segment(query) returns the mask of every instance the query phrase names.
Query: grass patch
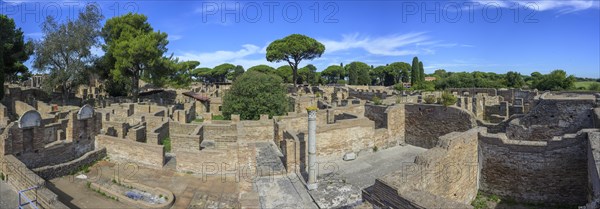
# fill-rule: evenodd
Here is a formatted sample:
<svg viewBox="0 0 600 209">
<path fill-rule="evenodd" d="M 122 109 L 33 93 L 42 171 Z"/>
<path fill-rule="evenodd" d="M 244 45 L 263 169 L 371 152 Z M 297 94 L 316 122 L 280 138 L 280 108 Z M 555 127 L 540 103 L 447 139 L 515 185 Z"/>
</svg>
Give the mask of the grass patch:
<svg viewBox="0 0 600 209">
<path fill-rule="evenodd" d="M 478 192 L 477 196 L 476 197 L 471 203 L 471 204 L 474 208 L 475 209 L 484 209 L 488 208 L 488 202 L 495 202 L 497 203 L 501 201 L 499 197 L 495 195 L 485 195 L 484 193 Z"/>
<path fill-rule="evenodd" d="M 600 82 L 592 81 L 583 81 L 579 82 L 575 82 L 575 89 L 578 90 L 596 91 L 600 91 Z"/>
<path fill-rule="evenodd" d="M 163 144 L 161 145 L 164 145 L 165 152 L 171 152 L 172 147 L 171 145 L 171 141 L 169 137 L 167 137 L 163 139 L 161 143 Z"/>
<path fill-rule="evenodd" d="M 378 151 L 378 147 L 376 146 L 373 147 L 373 152 L 377 152 Z"/>
<path fill-rule="evenodd" d="M 0 180 L 4 181 L 5 179 L 5 177 L 3 173 L 1 171 L 0 174 Z"/>
<path fill-rule="evenodd" d="M 225 120 L 225 117 L 222 115 L 213 115 L 212 118 L 212 120 Z"/>
<path fill-rule="evenodd" d="M 197 118 L 193 120 L 193 122 L 197 123 L 201 123 L 205 120 L 202 118 Z"/>
</svg>

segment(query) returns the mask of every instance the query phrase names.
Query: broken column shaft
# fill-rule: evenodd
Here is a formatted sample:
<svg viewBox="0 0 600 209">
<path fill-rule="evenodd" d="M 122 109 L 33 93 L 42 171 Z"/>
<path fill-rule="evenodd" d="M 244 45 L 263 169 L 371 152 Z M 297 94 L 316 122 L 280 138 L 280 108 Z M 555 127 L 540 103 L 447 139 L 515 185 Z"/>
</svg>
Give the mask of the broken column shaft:
<svg viewBox="0 0 600 209">
<path fill-rule="evenodd" d="M 316 151 L 316 110 L 308 110 L 308 178 L 307 189 L 312 190 L 317 189 L 318 186 L 317 181 L 317 174 Z"/>
</svg>

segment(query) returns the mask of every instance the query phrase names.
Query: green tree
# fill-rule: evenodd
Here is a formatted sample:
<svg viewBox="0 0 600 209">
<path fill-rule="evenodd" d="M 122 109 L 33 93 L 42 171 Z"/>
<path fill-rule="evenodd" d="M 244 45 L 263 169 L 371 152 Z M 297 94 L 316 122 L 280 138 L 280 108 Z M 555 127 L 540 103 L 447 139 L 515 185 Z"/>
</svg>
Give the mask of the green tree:
<svg viewBox="0 0 600 209">
<path fill-rule="evenodd" d="M 270 44 L 267 48 L 266 59 L 270 62 L 277 62 L 284 61 L 288 63 L 292 69 L 293 73 L 293 81 L 296 82 L 297 80 L 298 67 L 299 63 L 303 60 L 311 60 L 315 58 L 319 57 L 323 54 L 325 50 L 325 46 L 316 40 L 307 36 L 299 34 L 293 34 L 281 39 L 276 40 Z"/>
<path fill-rule="evenodd" d="M 298 74 L 299 74 L 298 78 L 299 80 L 295 83 L 303 83 L 305 82 L 311 85 L 315 85 L 317 82 L 316 76 L 316 72 L 317 68 L 313 65 L 312 64 L 308 64 L 308 65 L 300 69 L 299 68 Z"/>
<path fill-rule="evenodd" d="M 292 81 L 293 77 L 292 79 L 293 74 L 292 69 L 289 65 L 283 65 L 285 66 L 281 66 L 276 69 L 276 74 L 280 76 L 283 80 L 283 82 L 288 83 L 293 83 Z"/>
<path fill-rule="evenodd" d="M 371 83 L 373 85 L 385 85 L 385 82 L 386 76 L 388 72 L 386 70 L 386 66 L 379 66 L 374 68 L 373 67 L 370 71 Z M 392 75 L 392 79 L 393 81 L 393 77 Z"/>
<path fill-rule="evenodd" d="M 558 91 L 563 90 L 574 89 L 574 84 L 576 80 L 573 75 L 568 76 L 564 70 L 553 70 L 550 74 L 539 76 L 535 76 L 535 77 L 532 83 L 532 87 L 542 91 L 549 90 Z"/>
<path fill-rule="evenodd" d="M 227 63 L 225 63 L 214 67 L 213 70 L 212 75 L 215 76 L 219 83 L 220 82 L 225 82 L 229 74 L 233 73 L 236 67 L 235 65 Z"/>
<path fill-rule="evenodd" d="M 246 120 L 254 120 L 259 119 L 260 114 L 268 114 L 271 116 L 276 116 L 286 114 L 289 103 L 285 88 L 280 77 L 274 74 L 267 74 L 256 71 L 248 71 L 236 79 L 228 92 L 224 95 L 222 111 L 225 118 L 230 119 L 232 114 L 240 114 L 240 118 Z"/>
<path fill-rule="evenodd" d="M 369 73 L 370 67 L 370 66 L 362 62 L 353 62 L 346 66 L 348 72 L 349 80 L 349 84 L 352 85 L 367 85 L 371 82 Z"/>
<path fill-rule="evenodd" d="M 33 53 L 33 42 L 29 41 L 25 42 L 23 33 L 21 28 L 16 28 L 16 25 L 13 19 L 5 15 L 0 14 L 0 84 L 3 84 L 5 80 L 12 81 L 22 81 L 28 79 L 31 75 L 28 68 L 23 63 L 28 60 Z M 0 100 L 4 95 L 4 84 L 0 89 Z"/>
<path fill-rule="evenodd" d="M 245 71 L 243 67 L 244 66 L 238 65 L 233 69 L 233 71 L 228 73 L 227 75 L 227 79 L 231 81 L 235 81 L 237 78 L 238 77 L 242 75 Z"/>
<path fill-rule="evenodd" d="M 418 57 L 414 57 L 412 62 L 411 69 L 411 87 L 412 85 L 416 85 L 419 83 L 420 79 L 420 75 L 419 62 Z"/>
<path fill-rule="evenodd" d="M 344 71 L 344 70 L 341 66 L 337 65 L 331 65 L 324 70 L 322 71 L 322 75 L 327 79 L 328 83 L 337 83 L 340 78 L 343 77 Z"/>
<path fill-rule="evenodd" d="M 275 69 L 273 67 L 266 65 L 258 65 L 256 66 L 250 67 L 247 72 L 254 71 L 260 72 L 262 73 L 273 74 L 275 73 Z"/>
<path fill-rule="evenodd" d="M 421 62 L 419 62 L 419 79 L 420 83 L 421 83 L 425 82 L 425 78 L 426 76 L 424 72 L 424 70 L 423 63 Z"/>
<path fill-rule="evenodd" d="M 525 82 L 523 78 L 520 73 L 511 71 L 509 71 L 505 76 L 505 82 L 507 87 L 516 88 L 520 88 L 525 85 Z"/>
<path fill-rule="evenodd" d="M 48 16 L 46 20 L 42 25 L 42 30 L 44 34 L 44 39 L 35 44 L 35 59 L 32 65 L 41 72 L 48 72 L 49 76 L 44 81 L 43 86 L 47 91 L 52 92 L 55 88 L 59 87 L 61 91 L 63 104 L 66 104 L 69 94 L 78 86 L 89 81 L 86 73 L 90 71 L 89 67 L 93 65 L 96 58 L 91 51 L 92 47 L 98 45 L 99 41 L 98 39 L 100 31 L 100 22 L 103 18 L 96 6 L 88 6 L 75 20 L 71 19 L 62 24 L 57 22 L 52 16 Z"/>
<path fill-rule="evenodd" d="M 130 92 L 134 100 L 137 101 L 139 93 L 139 79 L 153 80 L 152 78 L 161 74 L 160 72 L 163 55 L 167 50 L 166 46 L 168 42 L 166 33 L 156 32 L 154 30 L 148 22 L 146 15 L 128 13 L 128 14 L 107 20 L 102 32 L 105 43 L 103 47 L 106 56 L 111 56 L 114 62 L 109 65 L 109 69 L 113 79 L 118 80 L 124 80 L 129 79 L 131 91 Z"/>
<path fill-rule="evenodd" d="M 202 67 L 204 68 L 199 68 L 195 69 L 192 71 L 192 75 L 198 79 L 198 80 L 203 82 L 205 83 L 209 83 L 216 82 L 216 78 L 212 76 L 213 72 L 213 70 L 212 68 Z"/>
<path fill-rule="evenodd" d="M 172 57 L 168 58 L 162 58 L 162 68 L 157 76 L 150 78 L 153 79 L 152 83 L 159 87 L 168 86 L 181 89 L 190 87 L 192 80 L 192 72 L 200 63 L 197 61 L 180 61 L 177 58 L 173 59 Z"/>
<path fill-rule="evenodd" d="M 600 83 L 598 82 L 594 82 L 596 83 L 593 83 L 588 86 L 588 90 L 593 91 L 595 91 L 600 92 Z"/>
<path fill-rule="evenodd" d="M 395 62 L 388 65 L 389 70 L 388 71 L 388 75 L 390 75 L 394 77 L 393 83 L 389 80 L 387 76 L 386 77 L 385 85 L 387 86 L 392 85 L 396 83 L 407 82 L 409 82 L 410 78 L 410 73 L 409 73 L 411 66 L 410 64 L 403 62 Z"/>
</svg>

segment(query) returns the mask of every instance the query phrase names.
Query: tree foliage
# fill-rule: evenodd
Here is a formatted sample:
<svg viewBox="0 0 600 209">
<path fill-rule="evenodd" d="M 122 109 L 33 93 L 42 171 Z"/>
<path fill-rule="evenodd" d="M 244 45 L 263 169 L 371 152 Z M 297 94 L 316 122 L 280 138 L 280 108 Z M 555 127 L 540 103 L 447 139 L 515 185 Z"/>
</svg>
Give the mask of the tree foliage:
<svg viewBox="0 0 600 209">
<path fill-rule="evenodd" d="M 521 74 L 517 72 L 509 71 L 505 76 L 505 83 L 507 87 L 514 88 L 520 88 L 524 86 L 525 84 L 525 82 Z"/>
<path fill-rule="evenodd" d="M 421 79 L 420 78 L 420 73 L 419 62 L 418 57 L 414 57 L 412 61 L 411 70 L 411 85 L 413 86 L 418 84 Z"/>
<path fill-rule="evenodd" d="M 545 90 L 551 90 L 555 91 L 572 89 L 574 88 L 574 84 L 576 80 L 573 75 L 568 76 L 564 70 L 553 70 L 550 74 L 544 75 L 536 75 L 533 79 L 531 88 L 533 88 L 544 91 Z"/>
<path fill-rule="evenodd" d="M 362 62 L 353 62 L 346 66 L 348 72 L 349 82 L 350 85 L 368 85 L 371 81 L 369 73 L 370 67 L 370 66 Z"/>
<path fill-rule="evenodd" d="M 456 96 L 451 93 L 447 91 L 446 91 L 442 93 L 441 99 L 441 103 L 445 106 L 449 106 L 453 105 L 457 103 L 458 99 Z"/>
<path fill-rule="evenodd" d="M 250 67 L 247 72 L 252 72 L 254 71 L 269 74 L 275 74 L 275 68 L 272 67 L 267 65 L 255 65 L 257 66 Z"/>
<path fill-rule="evenodd" d="M 228 92 L 224 95 L 222 112 L 226 119 L 230 119 L 232 114 L 240 114 L 240 118 L 246 120 L 254 120 L 259 119 L 260 114 L 268 114 L 272 116 L 282 115 L 286 113 L 288 105 L 289 105 L 285 87 L 282 84 L 282 79 L 278 76 L 274 74 L 267 74 L 256 71 L 249 71 L 237 78 Z"/>
<path fill-rule="evenodd" d="M 329 83 L 337 83 L 339 79 L 344 77 L 344 70 L 341 66 L 337 65 L 330 65 L 332 66 L 328 66 L 325 70 L 322 71 L 321 75 L 326 78 L 328 84 Z"/>
<path fill-rule="evenodd" d="M 4 80 L 11 81 L 23 81 L 28 79 L 31 74 L 28 68 L 22 63 L 26 62 L 33 53 L 33 42 L 29 40 L 30 41 L 25 42 L 23 32 L 21 28 L 17 28 L 13 19 L 5 15 L 0 14 L 0 83 L 4 83 Z M 3 85 L 0 89 L 0 100 L 3 95 Z"/>
<path fill-rule="evenodd" d="M 99 44 L 100 22 L 103 18 L 96 6 L 89 6 L 74 20 L 68 20 L 64 23 L 58 23 L 52 16 L 48 16 L 46 20 L 42 25 L 42 30 L 44 34 L 44 40 L 35 43 L 35 59 L 32 65 L 41 72 L 45 72 L 49 73 L 43 84 L 45 90 L 51 92 L 58 86 L 62 93 L 63 104 L 66 103 L 68 95 L 78 86 L 89 81 L 87 74 L 94 63 L 96 58 L 92 53 L 91 48 Z"/>
<path fill-rule="evenodd" d="M 156 77 L 163 75 L 164 65 L 164 60 L 163 55 L 167 50 L 166 46 L 168 45 L 167 34 L 160 31 L 156 32 L 147 21 L 146 15 L 127 13 L 129 14 L 108 19 L 102 31 L 102 36 L 105 42 L 103 48 L 105 52 L 105 56 L 111 56 L 109 66 L 110 74 L 114 80 L 122 82 L 130 82 L 131 94 L 134 100 L 137 100 L 139 93 L 139 80 L 157 81 Z"/>
<path fill-rule="evenodd" d="M 297 82 L 298 64 L 303 60 L 311 60 L 321 56 L 325 50 L 325 46 L 316 40 L 307 36 L 299 34 L 293 34 L 284 38 L 273 41 L 267 48 L 266 59 L 270 62 L 278 62 L 283 61 L 287 62 L 292 69 L 293 75 L 292 81 Z"/>
</svg>

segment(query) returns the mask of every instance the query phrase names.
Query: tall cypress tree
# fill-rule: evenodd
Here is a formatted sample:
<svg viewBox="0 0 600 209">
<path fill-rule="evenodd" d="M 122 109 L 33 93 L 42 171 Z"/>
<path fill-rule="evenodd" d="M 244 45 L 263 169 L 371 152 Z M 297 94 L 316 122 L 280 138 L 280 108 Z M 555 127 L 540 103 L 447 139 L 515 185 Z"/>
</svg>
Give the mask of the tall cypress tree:
<svg viewBox="0 0 600 209">
<path fill-rule="evenodd" d="M 420 75 L 419 62 L 418 57 L 414 57 L 412 62 L 411 69 L 411 86 L 414 86 L 418 84 L 420 80 Z"/>
<path fill-rule="evenodd" d="M 420 82 L 424 82 L 425 80 L 425 76 L 423 64 L 422 62 L 419 62 L 419 70 L 420 74 L 419 76 Z"/>
</svg>

